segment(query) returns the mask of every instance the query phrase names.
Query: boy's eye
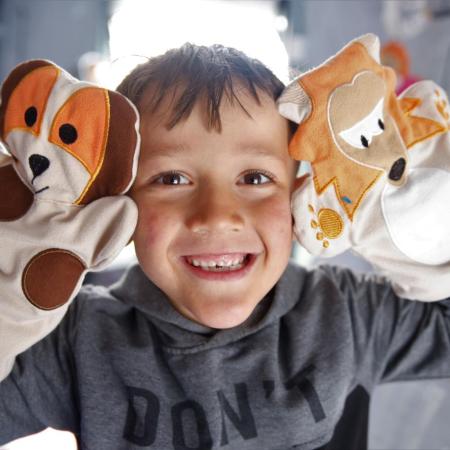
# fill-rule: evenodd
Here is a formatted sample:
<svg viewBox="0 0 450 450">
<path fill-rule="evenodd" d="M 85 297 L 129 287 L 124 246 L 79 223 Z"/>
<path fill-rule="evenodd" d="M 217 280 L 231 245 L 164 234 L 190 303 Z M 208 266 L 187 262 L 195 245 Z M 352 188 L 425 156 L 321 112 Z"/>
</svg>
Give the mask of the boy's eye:
<svg viewBox="0 0 450 450">
<path fill-rule="evenodd" d="M 255 185 L 259 185 L 271 183 L 273 182 L 273 176 L 264 172 L 260 171 L 253 171 L 245 174 L 240 178 L 240 183 L 238 184 Z"/>
<path fill-rule="evenodd" d="M 170 185 L 183 185 L 190 184 L 190 181 L 183 175 L 177 172 L 168 172 L 158 176 L 156 179 L 154 179 L 153 183 L 157 184 Z"/>
</svg>

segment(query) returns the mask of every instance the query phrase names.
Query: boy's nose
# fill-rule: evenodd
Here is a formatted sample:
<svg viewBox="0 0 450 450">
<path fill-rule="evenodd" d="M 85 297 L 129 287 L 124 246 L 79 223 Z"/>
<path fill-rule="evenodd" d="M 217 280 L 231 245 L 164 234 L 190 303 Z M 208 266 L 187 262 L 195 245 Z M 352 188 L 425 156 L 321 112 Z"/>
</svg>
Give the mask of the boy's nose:
<svg viewBox="0 0 450 450">
<path fill-rule="evenodd" d="M 240 204 L 238 200 L 232 193 L 226 194 L 218 189 L 209 189 L 208 192 L 201 193 L 193 202 L 191 214 L 188 218 L 187 223 L 188 228 L 197 233 L 220 232 L 240 231 L 244 225 L 244 219 L 240 210 Z"/>
</svg>

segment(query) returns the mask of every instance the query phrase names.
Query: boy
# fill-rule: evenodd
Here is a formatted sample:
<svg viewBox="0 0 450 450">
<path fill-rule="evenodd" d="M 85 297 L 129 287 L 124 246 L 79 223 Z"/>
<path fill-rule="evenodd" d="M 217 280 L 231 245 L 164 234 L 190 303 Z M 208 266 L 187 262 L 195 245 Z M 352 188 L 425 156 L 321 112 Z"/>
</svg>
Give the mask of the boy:
<svg viewBox="0 0 450 450">
<path fill-rule="evenodd" d="M 294 186 L 295 163 L 288 158 L 289 124 L 277 114 L 274 101 L 284 87 L 263 65 L 234 50 L 216 46 L 209 48 L 186 45 L 138 67 L 117 88 L 136 104 L 141 114 L 142 151 L 137 178 L 131 193 L 139 208 L 139 221 L 133 238 L 140 266 L 131 267 L 122 281 L 110 290 L 85 287 L 58 328 L 49 336 L 19 356 L 9 377 L 0 386 L 0 444 L 49 426 L 74 432 L 82 449 L 285 449 L 290 448 L 313 449 L 329 442 L 347 396 L 357 383 L 370 391 L 378 381 L 450 376 L 450 320 L 445 302 L 429 304 L 398 299 L 385 281 L 357 278 L 348 271 L 324 267 L 310 272 L 288 263 L 292 238 L 290 199 Z"/>
</svg>

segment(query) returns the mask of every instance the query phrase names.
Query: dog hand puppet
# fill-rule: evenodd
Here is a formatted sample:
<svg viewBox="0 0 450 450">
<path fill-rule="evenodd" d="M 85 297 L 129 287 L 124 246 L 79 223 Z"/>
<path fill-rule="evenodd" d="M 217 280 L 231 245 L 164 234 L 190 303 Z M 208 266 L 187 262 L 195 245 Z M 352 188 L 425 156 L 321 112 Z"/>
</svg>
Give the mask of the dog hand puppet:
<svg viewBox="0 0 450 450">
<path fill-rule="evenodd" d="M 421 81 L 411 86 L 398 97 L 395 93 L 395 76 L 392 69 L 380 65 L 378 37 L 369 34 L 352 41 L 333 57 L 318 67 L 305 73 L 288 85 L 278 102 L 279 111 L 285 117 L 299 124 L 288 149 L 294 159 L 310 162 L 311 173 L 294 193 L 292 203 L 296 238 L 310 253 L 324 257 L 334 256 L 347 249 L 351 249 L 366 258 L 377 269 L 390 278 L 397 293 L 404 298 L 431 301 L 450 296 L 450 132 L 450 115 L 447 96 L 441 88 L 431 81 Z"/>
<path fill-rule="evenodd" d="M 49 61 L 33 60 L 24 63 L 15 68 L 3 83 L 1 91 L 0 122 L 0 136 L 7 153 L 0 157 L 0 376 L 8 371 L 15 356 L 51 331 L 59 322 L 78 290 L 87 271 L 103 269 L 129 241 L 137 221 L 137 209 L 133 201 L 124 195 L 135 178 L 139 147 L 138 114 L 133 105 L 122 95 L 78 80 Z"/>
</svg>

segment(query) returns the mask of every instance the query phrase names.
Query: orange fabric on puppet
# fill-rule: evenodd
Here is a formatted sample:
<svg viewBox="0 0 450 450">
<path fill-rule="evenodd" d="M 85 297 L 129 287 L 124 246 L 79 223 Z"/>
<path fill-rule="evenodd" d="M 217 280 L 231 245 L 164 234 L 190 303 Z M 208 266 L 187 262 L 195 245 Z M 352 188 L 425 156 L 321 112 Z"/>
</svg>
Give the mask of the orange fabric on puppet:
<svg viewBox="0 0 450 450">
<path fill-rule="evenodd" d="M 432 81 L 422 81 L 411 86 L 398 99 L 395 93 L 395 75 L 393 69 L 380 65 L 378 37 L 369 33 L 351 42 L 334 56 L 318 67 L 305 73 L 288 85 L 278 101 L 280 114 L 300 124 L 288 148 L 293 158 L 311 162 L 312 173 L 293 194 L 292 209 L 295 222 L 294 232 L 299 241 L 311 254 L 330 257 L 350 249 L 363 256 L 378 270 L 390 278 L 397 293 L 406 298 L 429 301 L 445 298 L 450 295 L 450 209 L 447 205 L 450 192 L 450 115 L 446 93 Z"/>
<path fill-rule="evenodd" d="M 394 41 L 390 41 L 381 47 L 381 63 L 393 68 L 397 75 L 397 80 L 396 93 L 399 95 L 411 85 L 421 80 L 421 78 L 410 73 L 410 58 L 407 50 L 405 46 L 399 42 Z"/>
<path fill-rule="evenodd" d="M 0 124 L 0 135 L 7 154 L 0 154 L 0 240 L 2 255 L 0 262 L 0 380 L 10 371 L 15 356 L 49 333 L 59 322 L 77 293 L 88 270 L 100 270 L 110 263 L 129 241 L 137 223 L 137 206 L 125 193 L 135 179 L 139 149 L 139 118 L 136 108 L 122 95 L 76 79 L 59 67 L 46 60 L 32 60 L 17 66 L 4 81 L 1 91 Z"/>
</svg>

